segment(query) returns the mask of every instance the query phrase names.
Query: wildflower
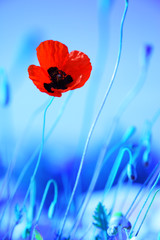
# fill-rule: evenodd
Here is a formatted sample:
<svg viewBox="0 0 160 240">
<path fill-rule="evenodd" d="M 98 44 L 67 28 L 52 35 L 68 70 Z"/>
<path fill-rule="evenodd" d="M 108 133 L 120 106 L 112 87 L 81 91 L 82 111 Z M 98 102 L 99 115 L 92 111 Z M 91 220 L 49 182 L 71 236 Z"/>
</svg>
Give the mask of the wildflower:
<svg viewBox="0 0 160 240">
<path fill-rule="evenodd" d="M 91 73 L 92 67 L 89 59 L 87 55 L 82 52 L 76 50 L 69 53 L 67 46 L 57 41 L 48 40 L 41 43 L 37 48 L 37 55 L 40 66 L 30 65 L 28 69 L 29 77 L 40 91 L 56 97 L 61 97 L 63 92 L 76 89 L 82 87 L 89 78 Z"/>
</svg>

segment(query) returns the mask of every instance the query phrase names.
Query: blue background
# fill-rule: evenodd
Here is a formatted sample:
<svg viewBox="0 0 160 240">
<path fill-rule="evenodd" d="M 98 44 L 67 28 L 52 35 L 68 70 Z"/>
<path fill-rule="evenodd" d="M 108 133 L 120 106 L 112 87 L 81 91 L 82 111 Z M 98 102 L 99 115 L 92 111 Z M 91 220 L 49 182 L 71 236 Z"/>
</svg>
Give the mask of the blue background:
<svg viewBox="0 0 160 240">
<path fill-rule="evenodd" d="M 28 76 L 27 68 L 31 64 L 38 64 L 36 49 L 40 42 L 49 39 L 57 40 L 67 45 L 70 51 L 75 50 L 83 51 L 90 57 L 93 68 L 92 75 L 83 88 L 75 90 L 62 117 L 49 141 L 45 144 L 41 168 L 53 176 L 73 169 L 74 164 L 78 165 L 82 153 L 89 128 L 97 112 L 112 75 L 118 53 L 120 32 L 120 23 L 124 8 L 124 1 L 83 1 L 63 0 L 55 1 L 51 0 L 41 1 L 0 0 L 0 66 L 5 70 L 8 80 L 10 89 L 9 94 L 9 104 L 0 108 L 0 125 L 1 133 L 0 137 L 1 167 L 3 175 L 13 155 L 17 141 L 22 142 L 17 156 L 17 163 L 15 167 L 15 175 L 19 173 L 32 152 L 41 141 L 43 117 L 43 113 L 39 113 L 26 132 L 23 131 L 33 112 L 50 98 L 47 95 L 38 91 Z M 97 125 L 90 144 L 85 162 L 90 166 L 97 158 L 100 149 L 105 140 L 114 116 L 125 96 L 136 83 L 141 70 L 140 63 L 144 45 L 150 43 L 153 47 L 153 52 L 146 81 L 141 91 L 127 109 L 121 118 L 118 128 L 111 144 L 113 144 L 117 136 L 121 136 L 129 126 L 134 125 L 138 128 L 132 142 L 137 142 L 141 136 L 143 130 L 144 122 L 151 119 L 160 107 L 160 97 L 159 93 L 160 85 L 160 73 L 159 69 L 160 63 L 160 35 L 159 31 L 160 15 L 160 4 L 158 0 L 129 1 L 129 8 L 124 28 L 123 46 L 121 60 L 116 79 Z M 47 113 L 46 132 L 53 123 L 68 93 L 66 93 L 60 98 L 56 98 Z M 152 148 L 153 156 L 159 157 L 159 137 L 160 127 L 159 119 L 153 127 Z M 47 178 L 41 173 L 41 178 Z"/>
</svg>

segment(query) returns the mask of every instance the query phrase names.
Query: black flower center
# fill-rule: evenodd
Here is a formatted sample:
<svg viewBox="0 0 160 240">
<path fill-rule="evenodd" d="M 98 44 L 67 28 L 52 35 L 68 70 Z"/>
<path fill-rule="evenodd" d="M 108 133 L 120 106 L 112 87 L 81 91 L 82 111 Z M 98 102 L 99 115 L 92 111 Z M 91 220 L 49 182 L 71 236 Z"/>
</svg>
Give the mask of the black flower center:
<svg viewBox="0 0 160 240">
<path fill-rule="evenodd" d="M 44 83 L 44 88 L 49 92 L 53 93 L 55 91 L 52 89 L 67 89 L 69 82 L 70 84 L 73 80 L 71 76 L 66 74 L 66 73 L 61 70 L 60 70 L 56 67 L 52 67 L 47 70 L 49 75 L 50 75 L 50 78 L 52 82 L 50 83 Z"/>
</svg>

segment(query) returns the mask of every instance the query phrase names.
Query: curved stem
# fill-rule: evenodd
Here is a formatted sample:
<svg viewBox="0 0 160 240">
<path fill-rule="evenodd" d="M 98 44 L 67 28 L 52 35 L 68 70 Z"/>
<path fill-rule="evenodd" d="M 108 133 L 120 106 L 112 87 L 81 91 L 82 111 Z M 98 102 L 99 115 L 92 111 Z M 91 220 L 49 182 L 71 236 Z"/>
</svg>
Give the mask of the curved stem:
<svg viewBox="0 0 160 240">
<path fill-rule="evenodd" d="M 26 137 L 26 134 L 30 125 L 32 124 L 36 116 L 43 110 L 46 105 L 46 102 L 42 104 L 39 108 L 34 111 L 29 120 L 17 144 L 16 144 L 14 153 L 13 158 L 12 158 L 6 173 L 3 183 L 1 187 L 0 198 L 1 200 L 1 197 L 5 188 L 6 185 L 9 184 L 10 179 L 15 165 L 16 163 L 18 153 L 21 146 L 22 141 L 24 137 L 24 134 Z M 48 100 L 47 101 L 48 103 Z"/>
<path fill-rule="evenodd" d="M 160 116 L 160 109 L 157 110 L 159 111 L 157 111 L 152 119 L 151 124 L 151 126 L 153 126 Z"/>
<path fill-rule="evenodd" d="M 54 206 L 55 206 L 55 205 L 57 202 L 58 194 L 58 190 L 56 182 L 52 179 L 50 180 L 49 180 L 46 186 L 41 202 L 38 213 L 36 218 L 34 227 L 33 228 L 32 238 L 31 239 L 33 240 L 34 236 L 35 227 L 36 227 L 39 221 L 43 206 L 44 206 L 44 203 L 46 199 L 48 192 L 49 189 L 51 184 L 53 184 L 54 188 L 54 190 L 55 194 L 54 192 L 54 198 L 52 202 Z"/>
<path fill-rule="evenodd" d="M 127 218 L 130 212 L 138 197 L 144 188 L 150 181 L 152 177 L 156 174 L 156 172 L 158 169 L 160 165 L 160 162 L 159 162 L 152 171 L 143 184 L 138 192 L 130 206 L 125 215 L 126 219 Z"/>
<path fill-rule="evenodd" d="M 84 202 L 85 204 L 88 200 L 89 202 L 89 198 L 91 194 L 96 183 L 96 181 L 98 177 L 99 171 L 100 171 L 102 166 L 97 163 L 100 161 L 97 161 L 96 170 L 96 172 L 95 172 L 90 185 L 86 196 L 85 196 L 77 213 L 77 217 L 76 218 L 75 223 L 72 228 L 70 232 L 70 234 L 71 234 L 74 228 L 79 216 L 82 206 L 84 206 Z M 122 147 L 125 142 L 123 138 L 121 141 L 120 141 L 111 148 L 107 153 L 106 157 L 104 158 L 103 165 L 107 163 L 107 161 L 115 151 Z"/>
<path fill-rule="evenodd" d="M 18 187 L 19 187 L 22 180 L 29 167 L 35 158 L 38 154 L 39 150 L 40 152 L 41 145 L 39 145 L 32 154 L 29 160 L 28 160 L 21 173 L 19 176 L 13 191 L 12 194 L 8 200 L 5 207 L 3 211 L 0 219 L 0 224 L 4 216 L 6 210 L 10 204 L 17 191 Z M 49 131 L 46 136 L 44 140 L 46 142 L 57 125 L 60 119 L 61 118 L 63 113 L 70 98 L 73 92 L 71 91 L 70 91 L 64 103 L 63 104 L 61 109 L 54 123 Z"/>
<path fill-rule="evenodd" d="M 45 109 L 44 114 L 43 123 L 42 138 L 41 146 L 40 151 L 36 165 L 32 176 L 30 182 L 28 189 L 23 202 L 22 208 L 24 207 L 28 196 L 29 195 L 30 187 L 35 178 L 40 162 L 42 154 L 44 143 L 44 138 L 45 128 L 46 114 L 49 107 L 53 101 L 54 97 L 52 97 L 49 103 Z"/>
<path fill-rule="evenodd" d="M 119 190 L 123 183 L 125 179 L 127 174 L 126 173 L 126 168 L 124 168 L 123 171 L 122 171 L 118 181 L 118 183 L 115 190 L 114 195 L 113 201 L 112 204 L 110 211 L 111 215 L 113 211 L 115 206 Z"/>
<path fill-rule="evenodd" d="M 120 36 L 120 42 L 119 51 L 113 74 L 112 75 L 110 82 L 104 97 L 99 110 L 97 114 L 95 119 L 92 124 L 87 138 L 82 156 L 79 168 L 76 179 L 71 196 L 65 213 L 64 218 L 62 222 L 62 226 L 59 232 L 59 238 L 61 237 L 66 221 L 68 213 L 72 203 L 77 187 L 82 169 L 84 161 L 86 155 L 90 140 L 96 125 L 101 113 L 106 101 L 111 89 L 115 79 L 117 71 L 119 66 L 122 49 L 123 30 L 124 21 L 125 19 L 128 8 L 128 1 L 126 1 L 124 14 L 123 15 L 121 23 Z M 79 224 L 79 221 L 77 221 L 76 228 Z M 80 218 L 81 220 L 81 217 Z"/>
<path fill-rule="evenodd" d="M 150 190 L 148 195 L 139 213 L 136 219 L 130 232 L 130 236 L 128 237 L 132 237 L 133 232 L 137 222 L 139 218 L 141 213 L 145 206 L 151 194 L 158 182 L 160 178 L 160 174 L 159 174 L 155 182 Z"/>
<path fill-rule="evenodd" d="M 119 168 L 120 164 L 122 161 L 123 157 L 126 151 L 128 153 L 129 157 L 129 163 L 133 161 L 133 159 L 131 151 L 126 147 L 121 149 L 120 149 L 119 153 L 115 161 L 112 169 L 110 173 L 109 177 L 105 186 L 104 192 L 102 200 L 102 204 L 103 203 L 105 198 L 107 194 L 110 190 L 114 181 Z"/>
<path fill-rule="evenodd" d="M 128 218 L 132 217 L 130 216 L 132 215 L 139 204 L 145 196 L 145 193 L 147 193 L 153 184 L 155 180 L 157 175 L 158 175 L 159 171 L 159 169 L 151 179 L 144 190 L 144 192 L 138 200 L 134 206 L 133 208 L 132 206 L 132 208 L 128 215 Z"/>
<path fill-rule="evenodd" d="M 149 210 L 157 194 L 160 190 L 159 188 L 155 193 L 149 205 L 145 214 L 139 227 L 135 235 L 136 238 L 143 224 L 144 220 L 145 220 Z"/>
</svg>

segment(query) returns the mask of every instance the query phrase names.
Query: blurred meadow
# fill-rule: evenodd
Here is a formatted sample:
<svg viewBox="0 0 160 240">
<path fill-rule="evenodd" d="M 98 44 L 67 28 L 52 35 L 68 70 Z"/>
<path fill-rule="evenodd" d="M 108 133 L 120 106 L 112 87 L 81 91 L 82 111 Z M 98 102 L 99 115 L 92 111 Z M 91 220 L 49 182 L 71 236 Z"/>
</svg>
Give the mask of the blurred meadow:
<svg viewBox="0 0 160 240">
<path fill-rule="evenodd" d="M 35 180 L 35 207 L 37 212 L 47 183 L 51 178 L 56 181 L 58 188 L 58 197 L 57 206 L 52 221 L 47 216 L 47 212 L 53 198 L 54 188 L 50 188 L 41 214 L 40 223 L 37 228 L 42 237 L 47 240 L 54 239 L 59 230 L 74 184 L 88 133 L 92 123 L 95 118 L 113 73 L 119 49 L 121 21 L 125 6 L 125 0 L 90 0 L 86 1 L 60 0 L 32 0 L 25 1 L 15 0 L 0 0 L 0 150 L 0 239 L 31 239 L 30 234 L 23 235 L 27 220 L 23 221 L 13 228 L 16 217 L 15 210 L 16 203 L 21 206 L 36 164 L 38 153 L 34 157 L 33 161 L 27 170 L 16 192 L 7 208 L 6 213 L 2 216 L 5 206 L 13 191 L 19 177 L 36 148 L 41 145 L 44 109 L 50 101 L 50 96 L 38 90 L 28 76 L 28 67 L 32 64 L 39 65 L 36 54 L 36 48 L 43 40 L 57 40 L 68 46 L 69 51 L 78 50 L 88 55 L 92 64 L 92 72 L 90 78 L 83 87 L 63 94 L 61 98 L 55 97 L 46 114 L 45 137 L 57 120 L 57 123 L 53 131 L 44 143 L 42 156 Z M 137 178 L 133 184 L 125 180 L 117 199 L 118 204 L 117 211 L 121 211 L 124 200 L 123 210 L 127 210 L 138 190 L 159 161 L 160 152 L 159 145 L 160 123 L 160 80 L 160 0 L 130 0 L 123 30 L 122 52 L 116 78 L 95 128 L 86 153 L 80 179 L 66 225 L 63 238 L 68 239 L 68 235 L 74 225 L 81 200 L 87 193 L 101 150 L 107 141 L 109 132 L 122 103 L 128 94 L 132 95 L 134 87 L 140 79 L 137 92 L 131 102 L 121 114 L 108 146 L 109 151 L 119 143 L 128 129 L 134 125 L 135 131 L 125 145 L 134 152 L 140 146 L 136 162 L 136 170 Z M 94 211 L 99 202 L 113 165 L 120 150 L 119 146 L 107 161 L 99 175 L 92 197 L 80 227 L 80 233 L 74 239 L 80 239 L 88 225 L 92 224 Z M 157 239 L 160 231 L 160 220 L 159 197 L 157 197 L 148 215 L 150 229 L 147 229 L 147 217 L 138 239 Z M 117 173 L 113 182 L 113 186 L 104 202 L 107 209 L 112 205 L 114 192 L 118 184 L 121 173 L 128 163 L 128 157 L 126 153 L 122 162 L 118 168 Z M 144 150 L 143 142 L 146 130 L 151 131 L 150 154 L 149 166 L 145 167 L 142 158 Z M 145 73 L 143 77 L 143 65 L 146 57 L 145 46 L 150 46 L 152 50 Z M 131 218 L 131 224 L 135 220 L 140 208 L 136 208 Z M 87 239 L 96 239 L 93 230 Z M 156 117 L 152 127 L 148 129 L 148 124 Z M 128 239 L 119 236 L 106 239 Z M 154 185 L 152 181 L 146 192 Z M 126 190 L 128 194 L 128 198 L 125 203 Z M 30 205 L 28 199 L 27 204 L 28 210 Z M 58 117 L 63 109 L 62 116 Z M 65 109 L 63 107 L 66 102 Z"/>
</svg>

